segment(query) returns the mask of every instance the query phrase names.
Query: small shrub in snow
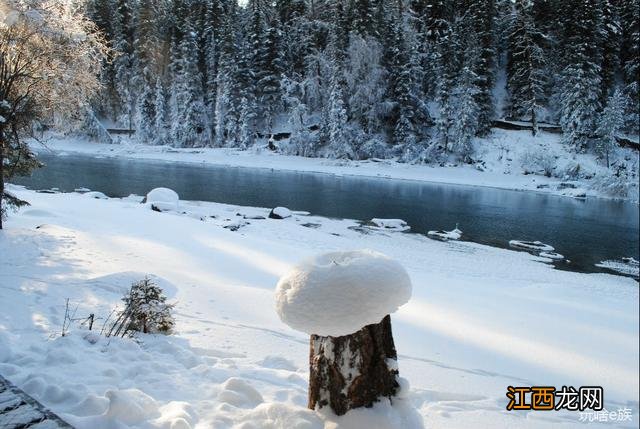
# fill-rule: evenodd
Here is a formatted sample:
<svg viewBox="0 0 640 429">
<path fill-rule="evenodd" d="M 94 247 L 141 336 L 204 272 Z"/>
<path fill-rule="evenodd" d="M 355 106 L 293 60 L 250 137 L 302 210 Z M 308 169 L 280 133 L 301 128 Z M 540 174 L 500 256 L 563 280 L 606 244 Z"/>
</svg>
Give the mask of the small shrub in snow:
<svg viewBox="0 0 640 429">
<path fill-rule="evenodd" d="M 143 280 L 133 283 L 131 289 L 122 299 L 125 304 L 125 308 L 120 312 L 108 333 L 107 336 L 129 336 L 136 332 L 170 334 L 174 328 L 175 322 L 171 312 L 173 305 L 166 303 L 166 297 L 161 288 L 148 278 L 143 279 Z"/>
<path fill-rule="evenodd" d="M 521 156 L 521 165 L 526 175 L 527 174 L 533 174 L 542 173 L 547 177 L 551 177 L 556 167 L 556 160 L 554 156 L 546 152 L 528 151 Z"/>
</svg>

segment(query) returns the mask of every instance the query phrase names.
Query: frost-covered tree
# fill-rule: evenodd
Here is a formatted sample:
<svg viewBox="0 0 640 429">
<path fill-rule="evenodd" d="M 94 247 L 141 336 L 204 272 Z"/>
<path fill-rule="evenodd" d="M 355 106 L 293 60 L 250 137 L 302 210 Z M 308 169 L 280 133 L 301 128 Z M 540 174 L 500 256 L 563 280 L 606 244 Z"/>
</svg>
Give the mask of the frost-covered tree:
<svg viewBox="0 0 640 429">
<path fill-rule="evenodd" d="M 352 142 L 348 133 L 349 127 L 348 118 L 344 100 L 344 81 L 340 75 L 340 71 L 336 71 L 331 83 L 331 90 L 328 109 L 329 133 L 329 149 L 335 158 L 344 158 L 353 159 L 353 151 L 351 147 Z"/>
<path fill-rule="evenodd" d="M 132 13 L 129 0 L 116 0 L 116 6 L 113 11 L 113 46 L 117 54 L 113 62 L 114 73 L 115 77 L 115 89 L 118 96 L 119 114 L 130 130 L 133 126 L 133 120 L 135 97 L 133 82 L 134 73 L 133 68 L 133 32 Z"/>
<path fill-rule="evenodd" d="M 638 113 L 638 107 L 640 104 L 640 61 L 637 59 L 640 58 L 640 0 L 627 0 L 622 2 L 621 8 L 622 32 L 622 43 L 621 56 L 623 81 L 625 85 L 625 91 L 630 101 L 627 110 L 626 128 L 635 134 L 640 134 L 640 116 Z"/>
<path fill-rule="evenodd" d="M 625 113 L 628 102 L 627 98 L 621 90 L 617 89 L 609 98 L 603 111 L 599 118 L 596 133 L 597 138 L 596 147 L 596 152 L 604 158 L 608 168 L 610 165 L 610 154 L 617 145 L 616 137 L 619 131 L 624 127 L 625 117 Z"/>
<path fill-rule="evenodd" d="M 154 141 L 155 144 L 164 144 L 167 138 L 166 133 L 167 129 L 166 118 L 167 111 L 166 100 L 166 96 L 162 82 L 159 77 L 156 81 L 155 90 L 155 116 L 153 119 L 155 136 Z"/>
<path fill-rule="evenodd" d="M 375 38 L 364 39 L 357 35 L 352 35 L 347 52 L 345 71 L 345 78 L 347 86 L 346 94 L 350 111 L 355 120 L 359 122 L 365 134 L 375 134 L 383 128 L 384 119 L 388 114 L 385 110 L 385 102 L 384 97 L 387 91 L 386 78 L 387 74 L 382 64 L 382 46 Z"/>
<path fill-rule="evenodd" d="M 282 109 L 282 94 L 280 85 L 281 75 L 283 71 L 283 67 L 280 42 L 280 36 L 277 22 L 272 22 L 266 31 L 264 44 L 261 50 L 261 62 L 263 66 L 263 70 L 259 77 L 258 85 L 261 89 L 259 103 L 261 104 L 264 117 L 265 133 L 269 134 L 272 129 L 275 117 Z"/>
<path fill-rule="evenodd" d="M 477 92 L 475 96 L 478 108 L 477 133 L 481 135 L 487 135 L 490 130 L 495 111 L 492 95 L 495 82 L 495 72 L 494 68 L 496 56 L 495 41 L 495 27 L 496 5 L 495 0 L 471 0 L 465 17 L 470 23 L 464 30 L 474 33 L 475 42 L 478 46 L 478 58 L 475 62 L 473 71 L 476 75 L 477 83 Z"/>
<path fill-rule="evenodd" d="M 155 123 L 156 115 L 156 97 L 155 88 L 145 82 L 144 83 L 144 89 L 142 93 L 138 98 L 137 113 L 137 119 L 136 134 L 140 141 L 144 143 L 152 142 L 156 133 Z"/>
<path fill-rule="evenodd" d="M 207 129 L 205 119 L 205 107 L 202 86 L 202 76 L 198 68 L 198 52 L 196 34 L 191 27 L 187 25 L 187 29 L 180 43 L 179 56 L 176 60 L 174 81 L 173 86 L 172 121 L 171 136 L 173 145 L 181 147 L 207 146 L 208 140 Z"/>
<path fill-rule="evenodd" d="M 391 54 L 389 72 L 391 79 L 389 90 L 389 97 L 395 105 L 395 111 L 393 129 L 393 143 L 396 145 L 406 145 L 410 146 L 414 144 L 416 140 L 415 111 L 414 84 L 412 72 L 412 67 L 409 49 L 403 28 L 402 15 L 399 15 L 391 25 L 390 34 L 392 35 L 393 41 L 390 54 Z"/>
<path fill-rule="evenodd" d="M 532 14 L 533 4 L 531 0 L 516 0 L 509 37 L 510 59 L 508 70 L 508 78 L 507 87 L 510 97 L 509 116 L 517 118 L 529 119 L 532 123 L 532 135 L 536 135 L 538 131 L 538 112 L 543 107 L 545 82 L 544 54 L 541 44 L 544 36 L 536 29 Z"/>
<path fill-rule="evenodd" d="M 100 87 L 97 74 L 108 50 L 96 28 L 77 8 L 65 1 L 55 0 L 40 0 L 28 2 L 6 0 L 0 10 L 0 230 L 7 205 L 16 205 L 22 203 L 7 192 L 4 186 L 5 180 L 17 174 L 25 174 L 39 165 L 23 137 L 30 132 L 34 123 L 61 123 L 83 117 L 90 99 Z"/>
<path fill-rule="evenodd" d="M 598 38 L 600 22 L 598 0 L 576 0 L 571 23 L 565 30 L 568 34 L 566 45 L 566 64 L 562 70 L 560 82 L 561 88 L 559 95 L 560 103 L 560 121 L 566 142 L 577 150 L 583 150 L 587 149 L 594 132 L 600 107 L 601 87 L 602 78 L 601 73 L 601 54 L 598 43 Z"/>
<path fill-rule="evenodd" d="M 456 86 L 454 88 L 452 94 L 454 100 L 455 119 L 452 121 L 450 134 L 451 150 L 462 157 L 466 161 L 473 151 L 473 140 L 477 132 L 479 125 L 479 113 L 480 108 L 477 102 L 477 95 L 479 91 L 477 84 L 478 79 L 473 69 L 472 61 L 470 59 L 466 64 L 461 73 Z"/>
</svg>

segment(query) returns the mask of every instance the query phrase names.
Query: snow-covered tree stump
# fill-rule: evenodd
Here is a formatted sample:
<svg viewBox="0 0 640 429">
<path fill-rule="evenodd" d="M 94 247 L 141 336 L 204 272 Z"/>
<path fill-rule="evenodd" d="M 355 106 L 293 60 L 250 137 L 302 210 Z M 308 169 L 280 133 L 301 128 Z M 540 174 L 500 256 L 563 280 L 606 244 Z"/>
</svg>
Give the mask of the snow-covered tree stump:
<svg viewBox="0 0 640 429">
<path fill-rule="evenodd" d="M 380 399 L 393 397 L 399 389 L 397 358 L 391 327 L 391 314 L 410 299 L 412 286 L 407 273 L 398 262 L 376 252 L 365 250 L 359 251 L 327 253 L 299 264 L 279 280 L 276 292 L 276 307 L 281 320 L 293 328 L 311 335 L 310 350 L 309 408 L 317 409 L 329 406 L 335 414 L 342 415 L 354 408 L 371 406 Z"/>
<path fill-rule="evenodd" d="M 392 334 L 390 315 L 387 315 L 380 323 L 368 325 L 355 333 L 339 337 L 311 335 L 310 347 L 309 409 L 314 409 L 329 405 L 337 415 L 343 415 L 350 409 L 371 406 L 382 397 L 393 397 L 399 386 L 397 379 L 397 355 Z"/>
</svg>

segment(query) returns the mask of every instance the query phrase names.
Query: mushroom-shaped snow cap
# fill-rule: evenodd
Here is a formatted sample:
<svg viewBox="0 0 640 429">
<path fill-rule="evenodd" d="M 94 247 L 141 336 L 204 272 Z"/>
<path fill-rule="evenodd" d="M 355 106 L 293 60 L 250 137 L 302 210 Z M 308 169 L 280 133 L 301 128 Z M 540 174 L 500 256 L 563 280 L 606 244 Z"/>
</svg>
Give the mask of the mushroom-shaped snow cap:
<svg viewBox="0 0 640 429">
<path fill-rule="evenodd" d="M 380 253 L 369 250 L 332 252 L 319 255 L 301 263 L 281 278 L 276 289 L 276 309 L 281 320 L 295 330 L 322 336 L 341 336 L 355 333 L 366 325 L 378 323 L 388 314 L 393 313 L 410 299 L 412 290 L 410 278 L 400 263 Z"/>
</svg>

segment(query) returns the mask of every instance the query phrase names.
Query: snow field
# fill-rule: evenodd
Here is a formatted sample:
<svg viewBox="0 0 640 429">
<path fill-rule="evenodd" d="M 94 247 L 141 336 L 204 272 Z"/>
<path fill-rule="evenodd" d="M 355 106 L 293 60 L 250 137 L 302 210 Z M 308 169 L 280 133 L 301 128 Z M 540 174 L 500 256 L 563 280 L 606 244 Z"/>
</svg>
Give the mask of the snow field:
<svg viewBox="0 0 640 429">
<path fill-rule="evenodd" d="M 607 410 L 631 407 L 635 420 L 618 425 L 629 428 L 638 426 L 638 285 L 633 279 L 605 274 L 581 274 L 554 270 L 541 258 L 525 253 L 457 241 L 439 242 L 417 235 L 373 233 L 363 234 L 352 228 L 357 222 L 294 214 L 285 220 L 265 219 L 270 210 L 181 200 L 181 214 L 150 211 L 135 198 L 101 200 L 78 194 L 40 194 L 12 186 L 10 190 L 33 205 L 11 215 L 0 237 L 0 373 L 80 428 L 323 428 L 327 429 L 419 427 L 420 422 L 431 428 L 506 427 L 584 427 L 576 413 L 505 412 L 507 385 L 603 385 Z M 303 259 L 322 253 L 355 248 L 372 249 L 401 262 L 413 283 L 413 298 L 391 316 L 401 375 L 410 385 L 392 405 L 382 402 L 371 410 L 356 410 L 341 418 L 306 410 L 308 335 L 294 331 L 279 320 L 272 295 L 278 279 Z M 75 323 L 67 337 L 59 337 L 66 298 L 71 299 L 77 319 L 92 313 L 105 318 L 134 281 L 150 274 L 175 304 L 176 336 L 144 336 L 141 342 L 98 337 Z M 236 230 L 224 227 L 241 219 L 245 223 Z M 302 226 L 309 223 L 320 225 L 316 229 Z"/>
</svg>

